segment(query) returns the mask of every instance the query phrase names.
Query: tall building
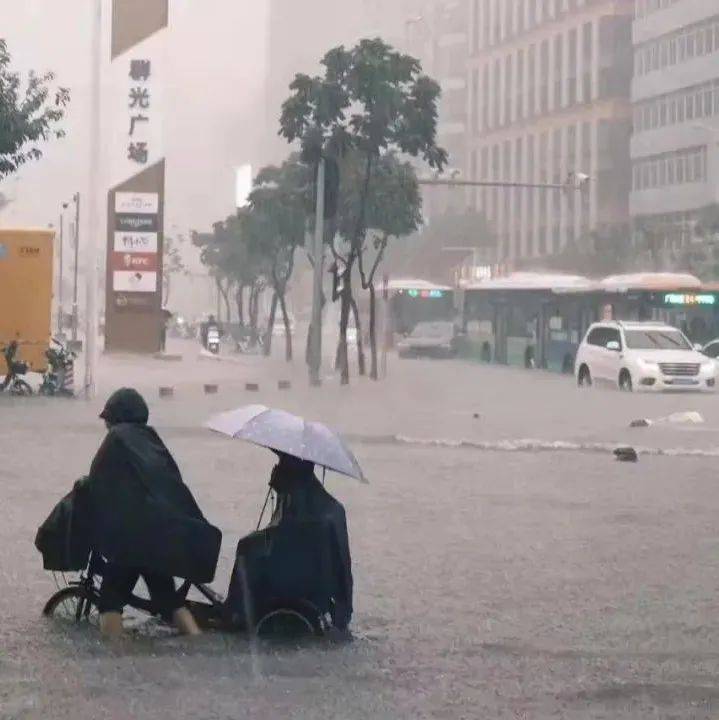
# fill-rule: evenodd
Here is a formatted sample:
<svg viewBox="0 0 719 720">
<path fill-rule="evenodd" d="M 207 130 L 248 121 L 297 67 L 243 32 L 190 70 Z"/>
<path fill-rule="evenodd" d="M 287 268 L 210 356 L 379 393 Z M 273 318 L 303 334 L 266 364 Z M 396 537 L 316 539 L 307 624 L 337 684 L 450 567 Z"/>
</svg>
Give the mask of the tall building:
<svg viewBox="0 0 719 720">
<path fill-rule="evenodd" d="M 415 0 L 413 6 L 407 6 L 406 11 L 414 10 L 416 14 L 405 16 L 405 43 L 397 43 L 407 52 L 421 59 L 424 71 L 439 82 L 442 92 L 437 139 L 438 144 L 449 152 L 449 168 L 466 171 L 468 164 L 467 133 L 469 38 L 469 0 Z M 449 210 L 464 210 L 466 206 L 466 195 L 455 188 L 434 188 L 425 192 L 425 214 L 429 216 L 443 213 Z"/>
<path fill-rule="evenodd" d="M 634 109 L 634 133 L 631 144 L 633 183 L 631 209 L 636 234 L 651 233 L 659 251 L 675 251 L 693 239 L 704 210 L 719 203 L 719 155 L 716 150 L 719 139 L 719 4 L 713 0 L 637 0 L 633 31 L 634 53 L 634 76 L 632 90 Z"/>
<path fill-rule="evenodd" d="M 562 185 L 571 172 L 580 172 L 592 176 L 585 193 L 540 189 L 482 189 L 470 191 L 471 202 L 486 213 L 497 234 L 497 261 L 542 257 L 559 252 L 570 241 L 628 226 L 631 179 L 629 152 L 631 125 L 630 89 L 632 69 L 631 44 L 632 3 L 627 0 L 472 0 L 470 49 L 468 134 L 469 154 L 468 176 L 480 180 Z"/>
</svg>

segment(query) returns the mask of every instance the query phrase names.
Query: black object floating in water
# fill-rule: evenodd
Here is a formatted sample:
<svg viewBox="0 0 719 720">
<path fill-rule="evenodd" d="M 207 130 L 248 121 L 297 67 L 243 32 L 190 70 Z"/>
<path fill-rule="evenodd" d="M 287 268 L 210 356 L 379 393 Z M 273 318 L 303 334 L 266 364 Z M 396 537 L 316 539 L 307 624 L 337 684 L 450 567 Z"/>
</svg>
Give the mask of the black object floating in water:
<svg viewBox="0 0 719 720">
<path fill-rule="evenodd" d="M 631 447 L 620 447 L 615 450 L 614 454 L 617 460 L 623 462 L 638 462 L 638 455 L 635 449 Z"/>
</svg>

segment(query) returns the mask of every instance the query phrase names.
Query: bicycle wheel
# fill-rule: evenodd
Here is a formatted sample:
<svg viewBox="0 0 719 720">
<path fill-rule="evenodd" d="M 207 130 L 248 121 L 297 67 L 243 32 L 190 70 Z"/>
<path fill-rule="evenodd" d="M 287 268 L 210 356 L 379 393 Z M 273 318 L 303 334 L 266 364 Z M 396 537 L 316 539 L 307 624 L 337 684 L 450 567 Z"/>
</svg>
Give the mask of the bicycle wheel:
<svg viewBox="0 0 719 720">
<path fill-rule="evenodd" d="M 96 598 L 88 594 L 85 588 L 73 586 L 59 590 L 48 600 L 43 610 L 43 615 L 66 622 L 85 623 L 94 626 L 99 626 L 99 613 L 96 603 Z"/>
<path fill-rule="evenodd" d="M 28 383 L 23 380 L 17 379 L 11 386 L 11 394 L 15 396 L 29 396 L 33 395 L 33 391 L 31 387 Z"/>
</svg>

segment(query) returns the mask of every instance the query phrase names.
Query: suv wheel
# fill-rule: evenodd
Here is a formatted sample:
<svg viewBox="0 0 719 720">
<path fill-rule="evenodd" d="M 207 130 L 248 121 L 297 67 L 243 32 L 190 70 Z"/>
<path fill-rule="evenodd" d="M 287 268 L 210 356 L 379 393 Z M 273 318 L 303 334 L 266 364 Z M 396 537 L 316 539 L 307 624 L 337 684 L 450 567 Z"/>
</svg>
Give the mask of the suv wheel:
<svg viewBox="0 0 719 720">
<path fill-rule="evenodd" d="M 625 369 L 621 371 L 619 378 L 619 389 L 624 392 L 632 392 L 633 390 L 632 378 L 628 370 Z"/>
<path fill-rule="evenodd" d="M 578 386 L 581 388 L 587 387 L 591 387 L 592 382 L 591 374 L 589 368 L 585 365 L 581 365 L 578 375 Z"/>
</svg>

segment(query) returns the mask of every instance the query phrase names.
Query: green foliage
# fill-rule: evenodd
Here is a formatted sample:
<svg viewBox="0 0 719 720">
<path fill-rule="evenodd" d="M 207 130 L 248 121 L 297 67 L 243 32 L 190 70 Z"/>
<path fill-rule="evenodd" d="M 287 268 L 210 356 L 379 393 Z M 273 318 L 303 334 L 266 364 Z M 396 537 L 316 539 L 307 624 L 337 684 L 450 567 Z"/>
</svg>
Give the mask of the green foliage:
<svg viewBox="0 0 719 720">
<path fill-rule="evenodd" d="M 306 165 L 300 163 L 298 156 L 293 156 L 280 167 L 269 166 L 261 170 L 256 179 L 249 200 L 249 210 L 241 215 L 245 235 L 250 249 L 264 264 L 264 270 L 276 291 L 283 294 L 292 273 L 296 249 L 304 244 L 308 199 L 312 191 L 312 176 Z"/>
<path fill-rule="evenodd" d="M 292 94 L 282 107 L 280 134 L 290 142 L 300 140 L 303 160 L 315 164 L 323 152 L 339 158 L 352 148 L 374 158 L 385 151 L 394 150 L 423 159 L 432 167 L 441 170 L 447 162 L 447 153 L 435 143 L 438 115 L 439 85 L 421 72 L 420 61 L 394 50 L 380 39 L 366 39 L 350 50 L 338 46 L 323 57 L 324 78 L 298 74 L 290 87 Z"/>
<path fill-rule="evenodd" d="M 39 159 L 43 153 L 37 145 L 43 141 L 64 136 L 64 131 L 57 126 L 63 118 L 69 99 L 69 90 L 59 87 L 52 92 L 50 86 L 55 77 L 51 72 L 40 75 L 30 72 L 24 88 L 20 74 L 10 69 L 10 55 L 5 41 L 0 38 L 0 178 L 10 175 L 26 162 Z"/>
<path fill-rule="evenodd" d="M 351 307 L 354 303 L 351 286 L 354 263 L 358 260 L 364 288 L 371 285 L 371 276 L 378 265 L 376 257 L 369 279 L 364 268 L 367 232 L 375 224 L 387 228 L 376 248 L 380 261 L 388 239 L 401 224 L 391 228 L 385 205 L 371 187 L 395 177 L 387 170 L 397 160 L 390 160 L 387 169 L 381 166 L 382 158 L 392 152 L 421 158 L 432 168 L 442 171 L 447 161 L 447 152 L 436 144 L 440 87 L 435 81 L 423 74 L 419 60 L 396 51 L 380 39 L 365 39 L 349 50 L 343 47 L 333 49 L 323 57 L 324 76 L 297 75 L 290 88 L 293 93 L 283 106 L 280 122 L 280 134 L 290 142 L 299 141 L 303 161 L 316 166 L 322 156 L 345 160 L 341 181 L 349 189 L 342 202 L 338 223 L 341 235 L 348 246 L 342 256 L 335 251 L 336 286 L 342 301 L 340 320 L 340 361 L 343 383 L 348 382 L 346 331 Z M 416 225 L 415 205 L 410 206 L 404 226 Z M 412 184 L 408 181 L 398 187 L 403 191 L 412 193 Z M 408 180 L 406 169 L 395 178 Z M 350 210 L 345 202 L 354 202 L 356 210 Z"/>
<path fill-rule="evenodd" d="M 388 153 L 380 157 L 372 169 L 366 203 L 365 225 L 371 235 L 383 237 L 400 237 L 413 234 L 422 224 L 422 200 L 417 177 L 413 166 L 407 162 L 401 162 L 395 153 Z M 337 228 L 341 237 L 350 243 L 357 224 L 364 185 L 365 168 L 361 154 L 354 152 L 347 155 L 341 164 L 340 197 Z"/>
</svg>

